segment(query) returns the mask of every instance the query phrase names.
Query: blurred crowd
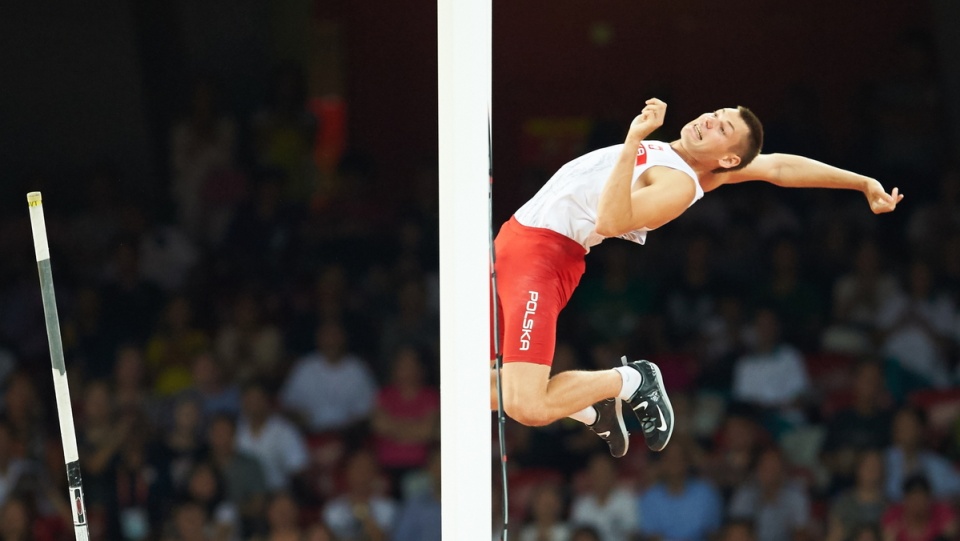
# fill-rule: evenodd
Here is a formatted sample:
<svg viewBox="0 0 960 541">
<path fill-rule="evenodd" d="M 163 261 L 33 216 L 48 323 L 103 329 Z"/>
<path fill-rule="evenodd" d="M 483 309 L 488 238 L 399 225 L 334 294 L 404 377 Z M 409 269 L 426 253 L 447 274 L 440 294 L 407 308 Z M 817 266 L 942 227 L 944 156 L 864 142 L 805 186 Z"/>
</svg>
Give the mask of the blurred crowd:
<svg viewBox="0 0 960 541">
<path fill-rule="evenodd" d="M 46 217 L 92 539 L 135 541 L 430 541 L 440 539 L 439 329 L 436 164 L 426 160 L 410 178 L 398 179 L 362 150 L 322 136 L 325 118 L 309 105 L 302 73 L 288 68 L 277 71 L 272 92 L 255 111 L 229 111 L 214 81 L 198 79 L 169 133 L 168 183 L 147 197 L 106 163 L 92 166 L 69 185 L 48 180 Z M 743 540 L 925 540 L 957 538 L 960 472 L 960 171 L 946 158 L 952 149 L 938 123 L 943 114 L 928 61 L 907 43 L 885 79 L 864 90 L 856 143 L 839 148 L 824 139 L 830 128 L 809 88 L 794 88 L 778 118 L 767 119 L 767 151 L 795 152 L 870 174 L 908 194 L 894 215 L 875 217 L 860 194 L 816 190 L 796 192 L 748 184 L 709 194 L 676 223 L 652 234 L 643 248 L 609 240 L 588 257 L 588 271 L 560 322 L 554 370 L 609 368 L 624 354 L 659 363 L 677 413 L 677 430 L 668 449 L 654 457 L 635 439 L 626 458 L 613 461 L 600 440 L 573 420 L 533 429 L 507 421 L 512 539 L 523 541 Z M 27 208 L 17 206 L 0 219 L 0 388 L 0 540 L 56 541 L 74 538 Z M 499 486 L 494 487 L 493 539 L 501 529 Z"/>
<path fill-rule="evenodd" d="M 197 79 L 180 118 L 169 127 L 169 181 L 161 194 L 145 192 L 135 179 L 122 178 L 107 164 L 96 164 L 71 183 L 45 182 L 46 218 L 91 536 L 94 540 L 270 541 L 439 540 L 439 432 L 436 166 L 426 162 L 400 193 L 376 175 L 373 161 L 358 153 L 338 153 L 342 142 L 324 135 L 324 116 L 311 108 L 302 72 L 287 66 L 277 71 L 271 95 L 246 116 L 222 108 L 221 89 L 210 79 Z M 26 213 L 11 210 L 0 218 L 2 284 L 0 306 L 0 540 L 74 539 L 39 291 Z"/>
</svg>

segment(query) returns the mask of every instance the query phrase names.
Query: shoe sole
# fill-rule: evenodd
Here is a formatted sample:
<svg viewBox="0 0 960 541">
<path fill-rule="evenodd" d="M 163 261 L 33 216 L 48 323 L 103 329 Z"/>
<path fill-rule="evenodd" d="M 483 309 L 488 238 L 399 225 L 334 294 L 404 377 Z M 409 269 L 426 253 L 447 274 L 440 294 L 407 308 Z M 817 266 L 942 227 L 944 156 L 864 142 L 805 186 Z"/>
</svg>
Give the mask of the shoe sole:
<svg viewBox="0 0 960 541">
<path fill-rule="evenodd" d="M 662 404 L 666 409 L 668 411 L 671 418 L 671 422 L 667 432 L 667 437 L 660 449 L 656 450 L 658 452 L 663 450 L 669 442 L 671 438 L 675 423 L 674 413 L 668 396 L 662 382 L 662 376 L 658 366 L 653 363 L 648 361 L 648 364 L 652 367 L 656 374 L 656 383 L 662 399 Z"/>
<path fill-rule="evenodd" d="M 617 422 L 624 440 L 624 449 L 623 454 L 614 457 L 616 458 L 620 458 L 626 455 L 629 449 L 629 433 L 626 428 L 622 411 L 622 407 L 623 401 L 619 398 L 615 398 L 615 409 L 617 420 Z"/>
</svg>

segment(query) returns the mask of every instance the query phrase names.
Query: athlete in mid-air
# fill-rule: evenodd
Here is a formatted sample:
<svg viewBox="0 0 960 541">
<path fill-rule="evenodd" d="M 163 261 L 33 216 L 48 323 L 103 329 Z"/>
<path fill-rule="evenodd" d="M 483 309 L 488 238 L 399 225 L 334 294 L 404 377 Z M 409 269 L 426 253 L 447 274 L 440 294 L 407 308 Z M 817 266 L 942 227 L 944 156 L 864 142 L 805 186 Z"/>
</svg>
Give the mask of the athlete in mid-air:
<svg viewBox="0 0 960 541">
<path fill-rule="evenodd" d="M 641 359 L 606 371 L 565 371 L 550 377 L 558 317 L 583 275 L 587 251 L 607 238 L 620 238 L 643 245 L 647 233 L 677 218 L 705 193 L 727 184 L 759 179 L 784 187 L 853 189 L 863 192 L 873 213 L 891 212 L 903 197 L 895 187 L 889 194 L 877 180 L 803 157 L 783 154 L 760 155 L 763 139 L 762 123 L 745 107 L 727 108 L 703 114 L 682 127 L 679 139 L 669 143 L 644 140 L 663 123 L 667 104 L 652 98 L 631 124 L 624 144 L 593 151 L 562 166 L 537 193 L 503 225 L 495 241 L 495 268 L 497 280 L 499 335 L 502 352 L 502 394 L 505 413 L 524 425 L 541 426 L 568 416 L 584 423 L 608 443 L 611 453 L 618 458 L 627 452 L 629 440 L 623 417 L 624 403 L 638 416 L 649 449 L 660 451 L 668 444 L 674 428 L 674 415 L 657 365 Z M 491 408 L 497 409 L 496 372 L 491 372 Z"/>
</svg>

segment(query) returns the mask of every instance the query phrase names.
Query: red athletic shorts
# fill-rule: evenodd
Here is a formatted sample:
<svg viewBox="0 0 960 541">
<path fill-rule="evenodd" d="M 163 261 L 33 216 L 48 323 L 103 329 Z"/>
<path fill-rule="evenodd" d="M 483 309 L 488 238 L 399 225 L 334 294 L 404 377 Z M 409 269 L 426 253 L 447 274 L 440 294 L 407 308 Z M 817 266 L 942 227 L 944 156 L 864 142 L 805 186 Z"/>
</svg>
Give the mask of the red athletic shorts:
<svg viewBox="0 0 960 541">
<path fill-rule="evenodd" d="M 586 250 L 574 240 L 552 230 L 523 226 L 512 216 L 502 227 L 495 240 L 495 265 L 498 300 L 497 317 L 499 341 L 504 363 L 520 361 L 546 365 L 552 364 L 556 340 L 556 324 L 559 313 L 571 297 L 584 271 Z M 495 358 L 495 344 L 491 333 L 491 359 Z"/>
</svg>

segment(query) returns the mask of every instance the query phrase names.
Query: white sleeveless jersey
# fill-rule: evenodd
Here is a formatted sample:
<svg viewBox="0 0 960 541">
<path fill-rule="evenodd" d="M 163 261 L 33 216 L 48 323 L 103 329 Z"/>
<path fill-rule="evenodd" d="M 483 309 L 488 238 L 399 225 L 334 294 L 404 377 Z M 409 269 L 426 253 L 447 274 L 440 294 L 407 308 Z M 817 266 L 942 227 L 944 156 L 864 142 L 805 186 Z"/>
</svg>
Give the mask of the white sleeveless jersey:
<svg viewBox="0 0 960 541">
<path fill-rule="evenodd" d="M 607 238 L 596 233 L 597 209 L 601 192 L 624 146 L 616 145 L 588 153 L 566 164 L 557 171 L 536 194 L 515 213 L 516 219 L 525 226 L 550 229 L 571 238 L 583 246 L 587 251 Z M 690 205 L 700 199 L 704 194 L 695 171 L 666 143 L 655 141 L 643 141 L 639 148 L 631 182 L 635 183 L 642 173 L 653 166 L 664 166 L 684 172 L 694 181 L 696 194 Z M 643 228 L 623 234 L 617 237 L 643 245 L 649 228 Z"/>
</svg>

